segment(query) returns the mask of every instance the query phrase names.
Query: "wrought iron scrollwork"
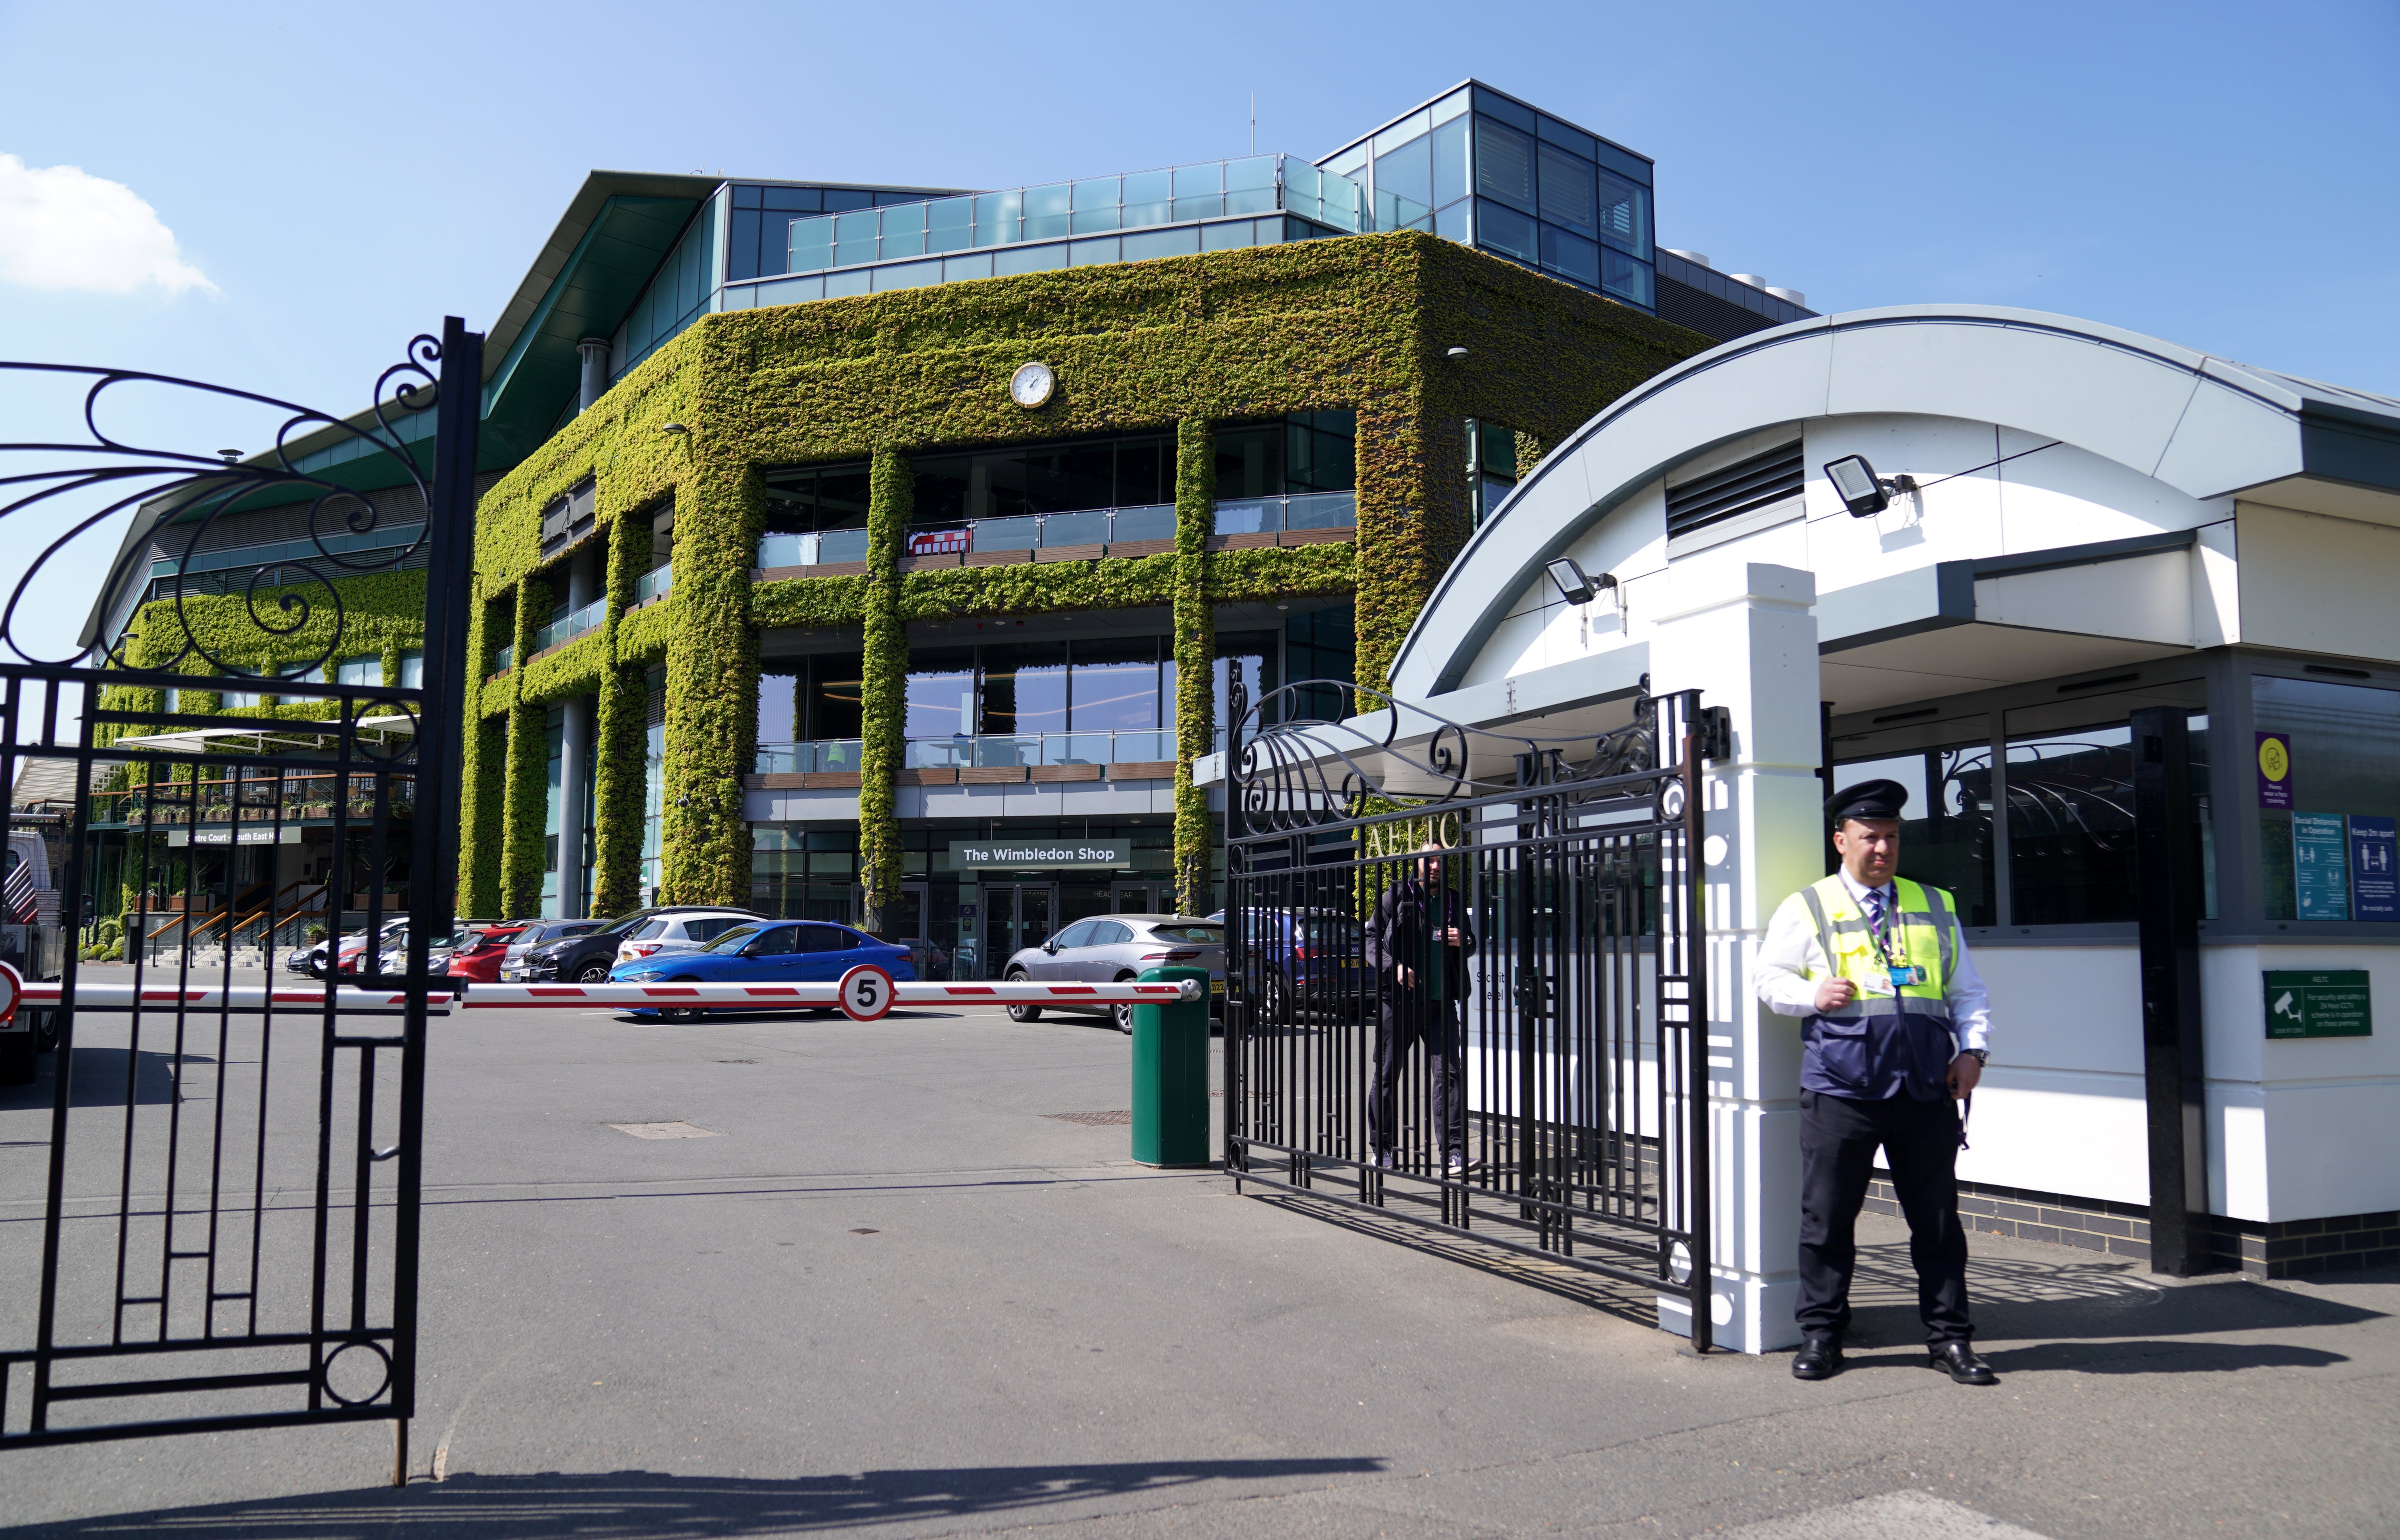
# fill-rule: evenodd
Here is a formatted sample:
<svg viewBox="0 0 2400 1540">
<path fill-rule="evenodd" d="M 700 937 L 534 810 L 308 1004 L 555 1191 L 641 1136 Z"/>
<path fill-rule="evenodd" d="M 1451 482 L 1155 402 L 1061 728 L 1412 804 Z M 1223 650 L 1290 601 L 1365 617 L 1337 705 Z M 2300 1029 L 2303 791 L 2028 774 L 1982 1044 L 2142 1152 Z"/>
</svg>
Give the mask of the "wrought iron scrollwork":
<svg viewBox="0 0 2400 1540">
<path fill-rule="evenodd" d="M 65 657 L 44 658 L 20 623 L 32 613 L 56 614 L 58 559 L 77 541 L 102 533 L 130 509 L 149 520 L 113 559 L 102 592 L 108 606 L 130 608 L 148 583 L 148 535 L 170 521 L 193 525 L 171 579 L 178 635 L 170 648 L 151 637 L 141 667 L 180 673 L 197 656 L 216 677 L 240 676 L 245 669 L 221 638 L 205 642 L 184 606 L 195 592 L 195 567 L 218 520 L 269 492 L 305 497 L 308 554 L 234 563 L 215 581 L 216 592 L 240 594 L 252 624 L 265 640 L 298 635 L 317 620 L 319 605 L 333 606 L 324 649 L 313 658 L 281 661 L 269 677 L 295 678 L 329 662 L 342 647 L 342 599 L 334 579 L 401 568 L 426 545 L 430 522 L 398 543 L 369 549 L 345 539 L 338 550 L 328 541 L 378 533 L 384 513 L 376 500 L 295 464 L 293 441 L 327 429 L 389 458 L 421 506 L 430 506 L 429 474 L 418 467 L 401 425 L 435 406 L 441 341 L 420 334 L 377 379 L 367 421 L 355 422 L 270 396 L 140 370 L 0 361 L 0 382 L 71 381 L 83 385 L 80 438 L 0 443 L 1 532 L 22 528 L 36 515 L 64 511 L 65 529 L 31 558 L 0 612 L 0 647 L 24 662 L 69 665 L 88 657 L 105 667 L 132 668 L 118 636 L 89 634 Z M 162 387 L 222 402 L 246 403 L 280 416 L 267 456 L 248 460 L 145 446 L 112 433 L 101 421 L 110 392 L 139 384 Z M 14 471 L 33 456 L 68 457 L 75 463 Z"/>
<path fill-rule="evenodd" d="M 1299 829 L 1355 815 L 1365 798 L 1382 798 L 1402 808 L 1504 792 L 1531 784 L 1608 790 L 1599 783 L 1625 780 L 1627 796 L 1645 795 L 1660 764 L 1653 702 L 1646 688 L 1632 701 L 1633 721 L 1596 739 L 1528 737 L 1469 727 L 1367 687 L 1324 680 L 1303 681 L 1267 692 L 1253 703 L 1236 669 L 1231 699 L 1233 727 L 1226 757 L 1229 787 L 1249 831 Z M 1330 697 L 1337 703 L 1335 715 L 1312 715 Z M 1478 764 L 1509 766 L 1507 774 L 1478 770 Z"/>
</svg>

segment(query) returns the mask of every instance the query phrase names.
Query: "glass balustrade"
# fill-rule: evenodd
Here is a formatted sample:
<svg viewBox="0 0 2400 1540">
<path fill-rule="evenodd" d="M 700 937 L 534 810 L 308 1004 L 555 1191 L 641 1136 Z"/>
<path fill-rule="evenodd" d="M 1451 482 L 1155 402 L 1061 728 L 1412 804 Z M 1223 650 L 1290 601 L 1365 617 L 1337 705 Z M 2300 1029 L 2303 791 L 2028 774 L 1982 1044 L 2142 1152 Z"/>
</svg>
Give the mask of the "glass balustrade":
<svg viewBox="0 0 2400 1540">
<path fill-rule="evenodd" d="M 905 745 L 903 766 L 908 769 L 954 769 L 1159 762 L 1176 758 L 1173 730 L 1115 730 L 1044 734 L 959 736 L 908 741 Z M 759 744 L 754 766 L 757 774 L 816 771 L 856 771 L 860 767 L 861 740 Z"/>
<path fill-rule="evenodd" d="M 540 652 L 599 629 L 606 621 L 607 601 L 604 595 L 537 630 L 534 638 L 535 651 Z"/>
<path fill-rule="evenodd" d="M 497 648 L 493 655 L 493 673 L 505 673 L 512 667 L 514 660 L 513 644 Z"/>
<path fill-rule="evenodd" d="M 669 563 L 644 574 L 637 580 L 635 586 L 634 604 L 640 605 L 666 595 L 671 590 L 672 566 Z"/>
<path fill-rule="evenodd" d="M 1174 539 L 1177 527 L 1173 504 L 1014 516 L 911 528 L 907 538 L 906 554 L 923 556 L 1119 545 Z M 1356 493 L 1344 491 L 1220 501 L 1216 506 L 1216 531 L 1220 536 L 1351 527 L 1356 524 Z M 770 569 L 866 560 L 866 531 L 842 530 L 811 534 L 770 534 L 759 541 L 757 566 Z"/>
<path fill-rule="evenodd" d="M 797 274 L 956 252 L 1097 236 L 1276 211 L 1294 214 L 1343 235 L 1402 228 L 1432 229 L 1431 208 L 1388 192 L 1370 198 L 1362 184 L 1293 157 L 1271 154 L 791 220 L 788 271 Z M 1138 260 L 1136 246 L 1127 246 L 1122 259 Z M 1166 246 L 1139 255 L 1175 254 Z"/>
</svg>

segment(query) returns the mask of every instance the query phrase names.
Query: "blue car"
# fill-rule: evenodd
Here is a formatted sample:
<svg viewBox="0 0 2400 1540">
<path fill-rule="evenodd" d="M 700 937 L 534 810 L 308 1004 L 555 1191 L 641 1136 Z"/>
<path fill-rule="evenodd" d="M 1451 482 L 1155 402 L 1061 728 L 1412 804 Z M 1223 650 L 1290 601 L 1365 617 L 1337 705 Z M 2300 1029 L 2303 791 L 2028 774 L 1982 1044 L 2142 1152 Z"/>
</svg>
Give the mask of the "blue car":
<svg viewBox="0 0 2400 1540">
<path fill-rule="evenodd" d="M 882 941 L 846 926 L 823 922 L 767 920 L 743 923 L 720 934 L 699 950 L 624 961 L 612 966 L 610 983 L 709 982 L 755 984 L 836 983 L 849 969 L 865 963 L 881 967 L 897 982 L 914 982 L 917 976 L 908 947 Z M 634 1010 L 637 1016 L 674 1020 L 697 1018 L 701 1009 L 670 1008 Z M 811 1007 L 830 1014 L 834 1006 Z"/>
</svg>

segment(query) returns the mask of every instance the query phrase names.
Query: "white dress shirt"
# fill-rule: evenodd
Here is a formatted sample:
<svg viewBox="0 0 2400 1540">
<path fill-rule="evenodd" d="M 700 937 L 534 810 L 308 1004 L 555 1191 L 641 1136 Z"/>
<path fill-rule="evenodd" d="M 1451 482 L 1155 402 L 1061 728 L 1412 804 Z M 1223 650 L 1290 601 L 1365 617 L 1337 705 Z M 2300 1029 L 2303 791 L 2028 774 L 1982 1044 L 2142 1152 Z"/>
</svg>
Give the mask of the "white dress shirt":
<svg viewBox="0 0 2400 1540">
<path fill-rule="evenodd" d="M 1780 1014 L 1795 1016 L 1814 1015 L 1817 981 L 1834 977 L 1835 972 L 1818 940 L 1814 921 L 1801 893 L 1789 895 L 1775 912 L 1753 967 L 1752 987 L 1758 1000 Z M 1988 993 L 1961 934 L 1957 935 L 1954 961 L 1946 978 L 1944 997 L 1952 1016 L 1952 1031 L 1958 1052 L 1989 1047 Z M 1845 888 L 1862 904 L 1868 888 L 1851 879 L 1846 869 L 1837 874 Z M 1899 913 L 1896 891 L 1889 884 L 1881 890 L 1888 915 Z"/>
</svg>

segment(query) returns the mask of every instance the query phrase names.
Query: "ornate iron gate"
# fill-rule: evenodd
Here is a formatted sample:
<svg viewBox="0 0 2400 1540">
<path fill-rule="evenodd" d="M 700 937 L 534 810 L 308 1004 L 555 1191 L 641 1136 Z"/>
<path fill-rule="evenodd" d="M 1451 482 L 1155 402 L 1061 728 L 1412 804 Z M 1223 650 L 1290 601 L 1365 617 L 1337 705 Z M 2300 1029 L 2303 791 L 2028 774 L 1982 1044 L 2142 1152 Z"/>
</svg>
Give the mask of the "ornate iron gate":
<svg viewBox="0 0 2400 1540">
<path fill-rule="evenodd" d="M 1367 691 L 1344 691 L 1347 718 L 1275 720 L 1320 702 L 1326 684 L 1288 686 L 1249 707 L 1236 682 L 1228 801 L 1227 1169 L 1244 1183 L 1381 1213 L 1686 1298 L 1696 1347 L 1711 1345 L 1707 1017 L 1699 768 L 1722 725 L 1693 691 L 1635 702 L 1633 722 L 1570 760 L 1564 748 L 1467 729 Z"/>
<path fill-rule="evenodd" d="M 63 807 L 59 904 L 71 939 L 102 951 L 101 920 L 123 916 L 123 964 L 66 953 L 44 971 L 62 980 L 48 1106 L 45 1167 L 12 1152 L 0 1217 L 12 1277 L 34 1279 L 0 1302 L 0 1446 L 314 1423 L 393 1420 L 398 1479 L 416 1391 L 419 1190 L 430 944 L 453 929 L 459 748 L 483 338 L 454 317 L 377 379 L 373 411 L 353 422 L 265 397 L 130 371 L 0 363 L 0 381 L 80 390 L 81 435 L 0 447 L 0 527 L 39 552 L 0 618 L 0 778 L 35 766 Z M 253 458 L 141 448 L 102 426 L 123 397 L 158 389 L 177 415 L 265 414 L 273 450 Z M 47 661 L 28 618 L 91 597 L 58 577 L 72 541 L 132 509 L 134 520 L 82 642 Z M 330 989 L 284 971 L 312 926 L 331 933 L 336 976 L 389 984 L 387 1008 L 335 1011 Z M 422 648 L 399 643 L 418 622 L 415 598 L 348 580 L 425 567 Z M 30 1136 L 45 1123 L 33 1091 L 0 1092 L 0 1114 Z M 79 984 L 134 983 L 131 1007 L 75 1006 Z M 399 487 L 372 495 L 346 488 L 359 470 L 398 471 Z M 152 536 L 163 529 L 182 555 L 153 566 Z"/>
</svg>

